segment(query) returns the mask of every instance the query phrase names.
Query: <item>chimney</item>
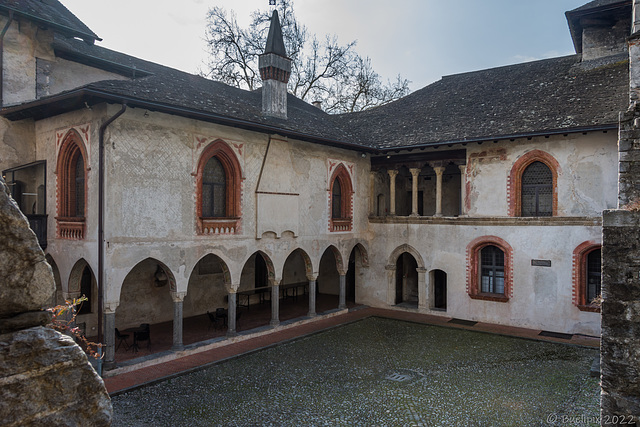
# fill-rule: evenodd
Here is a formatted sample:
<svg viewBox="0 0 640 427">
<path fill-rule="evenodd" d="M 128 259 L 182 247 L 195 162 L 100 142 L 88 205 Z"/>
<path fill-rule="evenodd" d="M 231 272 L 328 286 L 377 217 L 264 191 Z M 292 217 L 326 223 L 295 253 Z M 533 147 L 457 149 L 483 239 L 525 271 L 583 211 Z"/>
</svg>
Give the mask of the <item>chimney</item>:
<svg viewBox="0 0 640 427">
<path fill-rule="evenodd" d="M 259 70 L 263 81 L 262 92 L 262 112 L 264 115 L 283 119 L 287 119 L 287 85 L 291 71 L 291 60 L 287 57 L 283 39 L 282 32 L 277 12 L 274 9 L 272 17 L 265 50 L 263 54 L 259 56 Z"/>
</svg>

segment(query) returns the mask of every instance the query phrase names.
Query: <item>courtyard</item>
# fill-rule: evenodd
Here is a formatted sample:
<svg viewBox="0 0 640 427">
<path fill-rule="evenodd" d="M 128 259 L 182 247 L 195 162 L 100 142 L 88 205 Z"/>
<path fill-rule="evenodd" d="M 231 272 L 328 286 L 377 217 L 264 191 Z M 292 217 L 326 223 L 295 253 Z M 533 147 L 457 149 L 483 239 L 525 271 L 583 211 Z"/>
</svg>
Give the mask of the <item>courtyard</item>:
<svg viewBox="0 0 640 427">
<path fill-rule="evenodd" d="M 575 424 L 596 419 L 599 413 L 599 381 L 588 374 L 598 350 L 570 345 L 550 343 L 375 317 L 370 317 L 359 321 L 246 355 L 188 374 L 112 397 L 115 426 L 256 425 L 292 426 L 375 425 L 521 425 Z"/>
</svg>

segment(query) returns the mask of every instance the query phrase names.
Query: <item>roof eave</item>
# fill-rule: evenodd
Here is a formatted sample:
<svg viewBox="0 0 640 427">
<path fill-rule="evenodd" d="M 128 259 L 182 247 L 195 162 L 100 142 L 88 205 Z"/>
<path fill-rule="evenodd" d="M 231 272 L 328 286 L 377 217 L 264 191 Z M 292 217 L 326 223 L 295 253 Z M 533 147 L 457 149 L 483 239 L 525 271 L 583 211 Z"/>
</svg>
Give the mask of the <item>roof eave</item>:
<svg viewBox="0 0 640 427">
<path fill-rule="evenodd" d="M 21 120 L 31 118 L 38 120 L 98 104 L 102 102 L 125 103 L 131 107 L 144 108 L 151 111 L 155 111 L 249 130 L 274 134 L 329 146 L 369 153 L 379 153 L 377 149 L 359 144 L 322 137 L 275 126 L 221 115 L 199 110 L 178 106 L 159 103 L 90 88 L 81 88 L 53 96 L 10 107 L 0 109 L 0 115 L 12 121 Z M 59 108 L 52 108 L 55 104 Z"/>
<path fill-rule="evenodd" d="M 499 135 L 495 136 L 487 136 L 471 138 L 467 138 L 459 140 L 452 140 L 410 145 L 379 148 L 380 153 L 388 153 L 394 151 L 411 150 L 429 148 L 438 148 L 443 146 L 464 145 L 475 143 L 496 142 L 503 140 L 512 140 L 524 138 L 543 137 L 548 137 L 556 135 L 566 135 L 576 133 L 580 133 L 598 131 L 618 130 L 618 123 L 611 123 L 587 126 L 558 129 L 541 130 L 541 131 Z"/>
<path fill-rule="evenodd" d="M 44 19 L 29 14 L 19 9 L 10 7 L 5 5 L 0 5 L 0 11 L 9 11 L 13 12 L 14 16 L 20 16 L 37 23 L 57 30 L 62 34 L 73 37 L 77 37 L 90 44 L 94 44 L 97 41 L 103 41 L 96 34 L 88 33 L 81 31 Z"/>
</svg>

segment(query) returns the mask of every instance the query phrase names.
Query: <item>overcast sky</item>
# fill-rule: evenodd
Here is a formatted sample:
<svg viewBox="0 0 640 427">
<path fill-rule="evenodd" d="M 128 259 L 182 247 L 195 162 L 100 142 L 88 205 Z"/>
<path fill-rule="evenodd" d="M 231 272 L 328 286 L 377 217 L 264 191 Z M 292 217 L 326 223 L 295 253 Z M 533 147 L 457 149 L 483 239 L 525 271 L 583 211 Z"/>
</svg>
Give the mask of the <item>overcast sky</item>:
<svg viewBox="0 0 640 427">
<path fill-rule="evenodd" d="M 296 0 L 294 7 L 298 20 L 319 36 L 335 34 L 343 44 L 357 39 L 356 52 L 370 57 L 375 70 L 386 79 L 393 79 L 398 73 L 411 81 L 411 89 L 416 90 L 447 75 L 574 53 L 564 12 L 586 4 L 588 0 L 312 0 Z M 247 26 L 251 10 L 269 9 L 268 0 L 60 0 L 103 40 L 98 45 L 196 74 L 202 65 L 206 54 L 204 40 L 206 11 L 216 5 L 235 10 L 240 25 Z"/>
</svg>

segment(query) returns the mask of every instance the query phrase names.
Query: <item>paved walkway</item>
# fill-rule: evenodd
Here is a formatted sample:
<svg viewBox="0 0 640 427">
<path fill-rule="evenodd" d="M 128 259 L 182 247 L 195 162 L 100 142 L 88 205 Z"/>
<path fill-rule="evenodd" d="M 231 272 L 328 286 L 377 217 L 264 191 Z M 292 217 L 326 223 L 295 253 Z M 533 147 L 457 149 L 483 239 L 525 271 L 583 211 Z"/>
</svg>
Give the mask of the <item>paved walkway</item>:
<svg viewBox="0 0 640 427">
<path fill-rule="evenodd" d="M 569 339 L 539 335 L 541 331 L 523 328 L 512 327 L 478 322 L 457 321 L 448 317 L 436 316 L 407 311 L 373 308 L 361 308 L 342 314 L 279 330 L 259 336 L 221 346 L 216 348 L 185 356 L 151 366 L 143 367 L 136 370 L 104 378 L 105 384 L 109 393 L 113 395 L 190 372 L 227 359 L 282 343 L 293 339 L 372 316 L 377 316 L 432 325 L 436 325 L 538 340 L 594 347 L 599 347 L 599 338 L 575 335 Z"/>
</svg>

